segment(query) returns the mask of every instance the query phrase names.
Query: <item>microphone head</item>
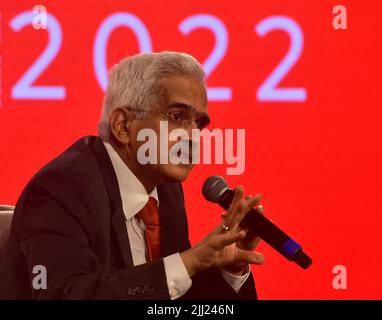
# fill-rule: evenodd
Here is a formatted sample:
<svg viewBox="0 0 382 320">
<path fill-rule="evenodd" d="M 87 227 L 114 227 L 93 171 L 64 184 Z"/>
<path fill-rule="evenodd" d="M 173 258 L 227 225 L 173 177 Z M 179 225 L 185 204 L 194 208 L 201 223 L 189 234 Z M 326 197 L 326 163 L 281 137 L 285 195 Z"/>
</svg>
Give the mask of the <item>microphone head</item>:
<svg viewBox="0 0 382 320">
<path fill-rule="evenodd" d="M 229 189 L 229 187 L 227 183 L 223 177 L 219 176 L 209 176 L 205 181 L 203 185 L 202 192 L 202 193 L 206 200 L 216 203 L 218 202 L 221 196 L 225 191 Z"/>
</svg>

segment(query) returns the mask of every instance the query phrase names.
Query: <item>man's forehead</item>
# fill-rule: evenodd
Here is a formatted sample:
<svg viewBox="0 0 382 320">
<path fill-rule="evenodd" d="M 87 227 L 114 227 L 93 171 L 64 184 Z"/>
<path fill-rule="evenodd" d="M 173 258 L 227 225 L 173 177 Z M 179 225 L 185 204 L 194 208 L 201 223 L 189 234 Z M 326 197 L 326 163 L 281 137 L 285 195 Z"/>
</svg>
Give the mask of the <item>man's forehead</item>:
<svg viewBox="0 0 382 320">
<path fill-rule="evenodd" d="M 162 84 L 165 90 L 165 97 L 167 106 L 173 106 L 177 104 L 181 107 L 186 109 L 189 108 L 196 111 L 207 112 L 207 98 L 205 85 L 204 83 L 193 78 L 188 76 L 175 76 L 162 79 Z"/>
</svg>

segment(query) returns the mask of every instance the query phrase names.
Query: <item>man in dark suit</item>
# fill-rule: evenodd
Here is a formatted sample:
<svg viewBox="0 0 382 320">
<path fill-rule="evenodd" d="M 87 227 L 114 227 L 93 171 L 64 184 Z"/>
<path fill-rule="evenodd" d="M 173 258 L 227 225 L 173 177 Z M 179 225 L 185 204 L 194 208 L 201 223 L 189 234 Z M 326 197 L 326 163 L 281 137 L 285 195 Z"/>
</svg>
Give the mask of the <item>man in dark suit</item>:
<svg viewBox="0 0 382 320">
<path fill-rule="evenodd" d="M 185 54 L 164 52 L 138 55 L 123 60 L 111 70 L 99 128 L 100 137 L 90 136 L 82 138 L 41 169 L 26 186 L 17 203 L 8 242 L 2 252 L 0 264 L 0 299 L 256 299 L 257 295 L 249 264 L 262 264 L 263 256 L 253 251 L 259 240 L 247 230 L 241 230 L 240 222 L 248 211 L 259 203 L 260 196 L 243 198 L 243 187 L 235 188 L 235 197 L 222 222 L 199 243 L 191 247 L 188 237 L 188 227 L 181 184 L 194 165 L 167 161 L 143 163 L 140 149 L 145 142 L 138 138 L 144 128 L 159 134 L 161 123 L 165 121 L 170 129 L 201 129 L 209 123 L 204 75 L 199 62 Z M 166 140 L 167 150 L 171 149 L 177 141 Z M 159 146 L 154 155 L 163 160 Z M 157 144 L 163 143 L 158 136 Z"/>
</svg>

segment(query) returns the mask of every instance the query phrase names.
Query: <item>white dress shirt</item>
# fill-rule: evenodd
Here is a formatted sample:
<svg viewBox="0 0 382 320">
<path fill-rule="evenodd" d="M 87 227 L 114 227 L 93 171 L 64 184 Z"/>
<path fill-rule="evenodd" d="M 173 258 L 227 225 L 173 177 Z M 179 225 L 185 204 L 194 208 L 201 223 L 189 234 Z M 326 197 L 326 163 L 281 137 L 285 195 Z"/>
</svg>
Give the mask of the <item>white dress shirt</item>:
<svg viewBox="0 0 382 320">
<path fill-rule="evenodd" d="M 159 201 L 156 187 L 148 194 L 144 186 L 131 171 L 122 160 L 112 146 L 108 143 L 104 142 L 106 148 L 114 168 L 118 182 L 121 196 L 123 209 L 126 219 L 126 225 L 134 266 L 147 263 L 147 250 L 145 240 L 145 227 L 144 222 L 134 216 L 148 203 L 149 196 L 155 198 L 159 206 Z M 169 293 L 171 299 L 176 299 L 185 294 L 191 286 L 192 282 L 181 258 L 179 253 L 176 253 L 163 258 Z M 249 271 L 243 276 L 236 276 L 222 270 L 222 276 L 237 293 L 248 277 Z"/>
</svg>

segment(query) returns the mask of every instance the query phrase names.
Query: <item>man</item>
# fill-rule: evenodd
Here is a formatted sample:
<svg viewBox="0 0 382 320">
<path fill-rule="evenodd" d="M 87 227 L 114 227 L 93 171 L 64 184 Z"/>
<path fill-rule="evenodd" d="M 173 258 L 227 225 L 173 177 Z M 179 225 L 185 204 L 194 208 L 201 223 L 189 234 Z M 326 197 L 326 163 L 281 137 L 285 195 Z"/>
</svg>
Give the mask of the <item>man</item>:
<svg viewBox="0 0 382 320">
<path fill-rule="evenodd" d="M 44 167 L 31 179 L 17 202 L 9 238 L 1 259 L 0 276 L 0 297 L 10 299 L 20 298 L 61 299 L 257 299 L 256 292 L 249 264 L 262 264 L 262 255 L 252 251 L 258 243 L 257 237 L 246 230 L 241 230 L 239 224 L 247 212 L 260 201 L 260 196 L 243 198 L 243 187 L 235 188 L 235 197 L 221 224 L 192 248 L 188 238 L 188 227 L 181 184 L 192 168 L 192 164 L 174 164 L 170 161 L 141 164 L 138 154 L 143 142 L 136 138 L 142 129 L 151 129 L 158 134 L 157 144 L 161 143 L 159 136 L 160 122 L 167 121 L 169 129 L 201 129 L 209 123 L 204 75 L 201 65 L 188 54 L 164 52 L 138 55 L 124 59 L 111 70 L 99 127 L 99 137 L 90 136 L 82 138 Z M 46 271 L 46 287 L 36 284 L 36 267 Z M 176 142 L 167 140 L 169 151 Z M 157 147 L 159 160 L 161 148 Z"/>
</svg>

